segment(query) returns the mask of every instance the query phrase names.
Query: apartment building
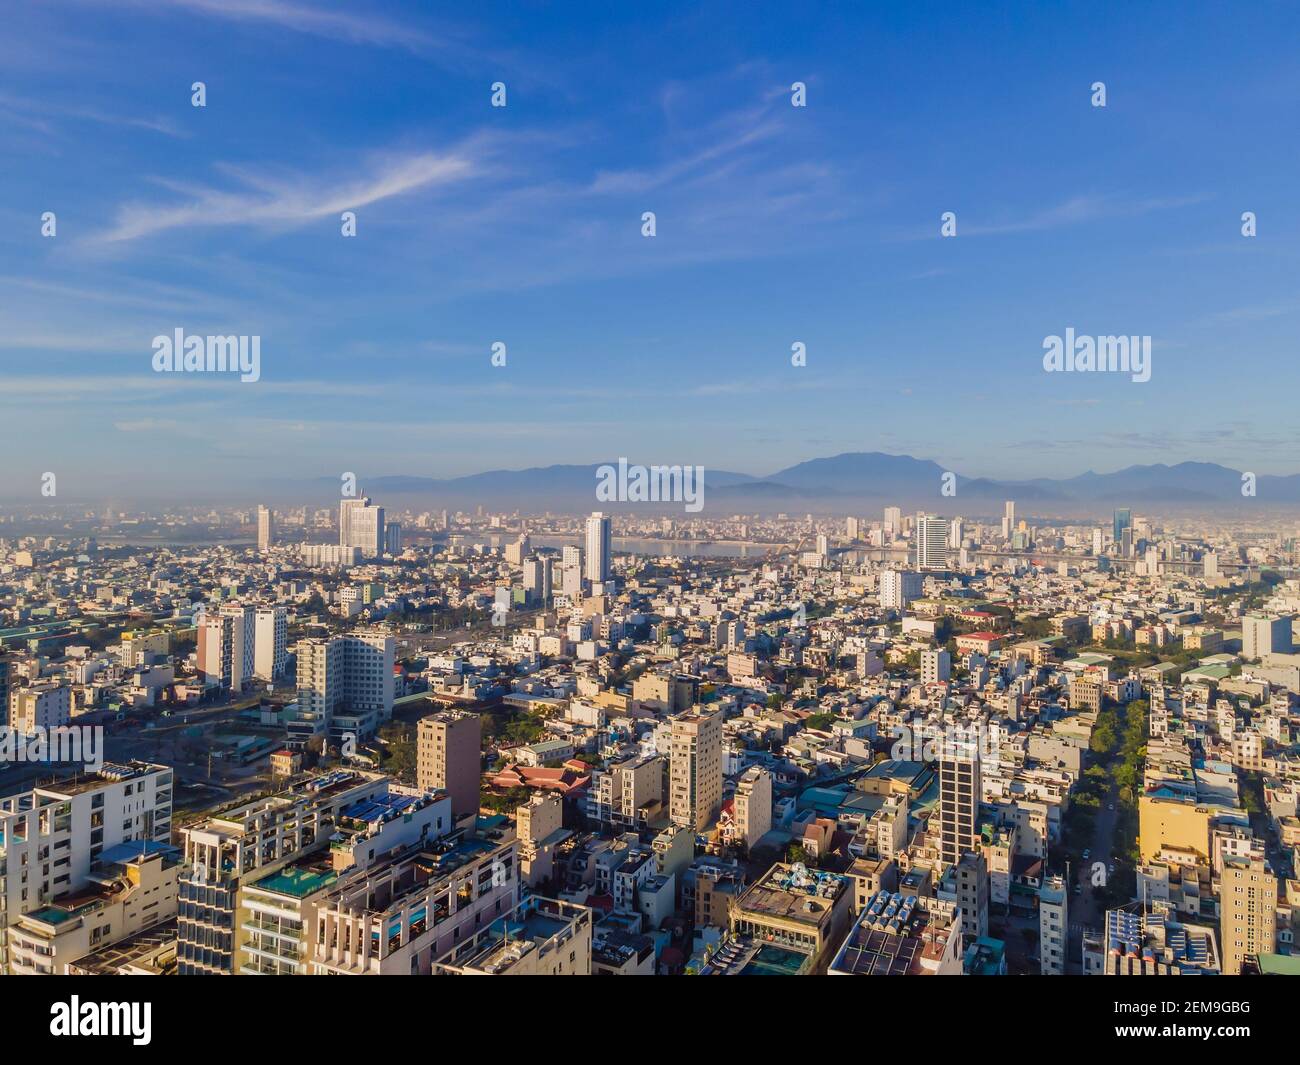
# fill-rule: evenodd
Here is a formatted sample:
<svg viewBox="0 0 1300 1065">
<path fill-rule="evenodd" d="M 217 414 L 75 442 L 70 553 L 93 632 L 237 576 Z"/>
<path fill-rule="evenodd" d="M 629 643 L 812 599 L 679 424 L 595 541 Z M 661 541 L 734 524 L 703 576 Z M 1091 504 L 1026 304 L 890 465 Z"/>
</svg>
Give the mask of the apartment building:
<svg viewBox="0 0 1300 1065">
<path fill-rule="evenodd" d="M 586 813 L 591 820 L 604 824 L 634 828 L 643 827 L 659 818 L 664 808 L 664 783 L 668 762 L 661 754 L 631 757 L 594 772 L 586 804 Z"/>
<path fill-rule="evenodd" d="M 530 889 L 550 879 L 554 871 L 554 854 L 556 847 L 570 834 L 563 826 L 563 805 L 559 796 L 553 794 L 533 793 L 527 802 L 515 809 L 516 832 L 519 848 L 520 880 Z"/>
<path fill-rule="evenodd" d="M 152 841 L 134 841 L 117 845 L 104 852 L 82 888 L 18 917 L 8 929 L 9 972 L 14 975 L 67 975 L 72 964 L 145 931 L 165 925 L 174 929 L 177 901 L 177 876 L 180 864 L 178 848 Z"/>
<path fill-rule="evenodd" d="M 436 712 L 419 720 L 417 727 L 417 786 L 446 792 L 450 796 L 454 817 L 459 821 L 479 812 L 482 769 L 481 736 L 481 721 L 479 715 L 469 712 L 449 710 Z"/>
<path fill-rule="evenodd" d="M 1104 975 L 1132 976 L 1147 975 L 1216 975 L 1222 971 L 1214 928 L 1178 921 L 1173 905 L 1157 902 L 1145 914 L 1137 905 L 1107 912 L 1101 964 Z"/>
<path fill-rule="evenodd" d="M 381 724 L 391 718 L 393 705 L 395 640 L 392 635 L 378 631 L 359 630 L 342 636 L 306 639 L 295 645 L 297 676 L 297 719 L 288 726 L 292 742 L 303 742 L 313 734 L 326 734 L 334 742 L 342 742 L 348 737 L 358 740 L 374 735 Z"/>
<path fill-rule="evenodd" d="M 737 782 L 733 803 L 733 814 L 736 836 L 746 849 L 753 848 L 772 827 L 772 776 L 767 770 L 759 766 L 751 766 L 742 773 Z"/>
<path fill-rule="evenodd" d="M 586 907 L 540 896 L 528 896 L 493 925 L 478 932 L 472 939 L 450 952 L 436 967 L 438 975 L 519 975 L 536 976 L 591 975 L 593 954 L 592 911 Z"/>
<path fill-rule="evenodd" d="M 1275 953 L 1277 944 L 1276 917 L 1278 897 L 1278 879 L 1264 859 L 1225 858 L 1220 883 L 1221 936 L 1224 975 L 1240 975 L 1245 959 L 1254 955 Z"/>
<path fill-rule="evenodd" d="M 386 775 L 339 771 L 312 777 L 276 795 L 238 806 L 182 830 L 186 871 L 181 877 L 178 895 L 178 970 L 181 975 L 228 974 L 234 970 L 238 894 L 243 878 L 261 871 L 270 872 L 306 853 L 323 850 L 336 832 L 340 835 L 332 846 L 345 850 L 350 864 L 363 864 L 396 844 L 445 834 L 451 829 L 449 807 L 445 800 L 440 808 L 409 789 L 399 789 Z M 415 796 L 394 818 L 390 796 Z M 389 835 L 377 844 L 372 837 L 387 829 Z"/>
<path fill-rule="evenodd" d="M 52 681 L 42 681 L 27 687 L 14 690 L 9 701 L 8 726 L 21 736 L 31 736 L 39 730 L 48 730 L 68 725 L 71 719 L 71 687 Z"/>
<path fill-rule="evenodd" d="M 722 795 L 722 714 L 701 712 L 682 715 L 672 720 L 670 734 L 670 816 L 674 823 L 702 831 L 714 824 L 720 811 Z"/>
<path fill-rule="evenodd" d="M 343 975 L 427 975 L 435 970 L 435 963 L 512 912 L 521 897 L 515 840 L 499 842 L 457 836 L 426 846 L 410 848 L 377 865 L 313 887 L 310 880 L 295 895 L 288 893 L 293 883 L 273 879 L 255 884 L 244 900 L 245 908 L 264 912 L 268 918 L 300 924 L 259 955 L 250 954 L 244 963 L 260 972 L 272 966 L 278 972 Z"/>
<path fill-rule="evenodd" d="M 196 649 L 199 672 L 205 683 L 217 685 L 237 692 L 254 677 L 255 639 L 254 607 L 228 604 L 220 608 L 216 616 L 207 616 L 198 624 Z"/>
<path fill-rule="evenodd" d="M 270 683 L 278 680 L 283 676 L 287 659 L 287 609 L 282 606 L 263 606 L 255 608 L 254 623 L 254 675 L 259 680 Z"/>
<path fill-rule="evenodd" d="M 136 762 L 125 764 L 104 764 L 98 771 L 0 799 L 0 933 L 17 919 L 87 887 L 94 866 L 116 845 L 134 841 L 168 843 L 171 831 L 173 771 L 168 767 Z M 8 970 L 7 934 L 0 934 L 0 973 Z"/>
<path fill-rule="evenodd" d="M 945 865 L 957 864 L 963 853 L 979 850 L 978 819 L 982 791 L 981 782 L 981 765 L 978 756 L 953 756 L 963 753 L 949 749 L 944 751 L 939 763 L 940 789 L 939 814 L 940 855 Z"/>
<path fill-rule="evenodd" d="M 1039 951 L 1040 971 L 1042 975 L 1064 975 L 1067 959 L 1069 888 L 1062 876 L 1051 876 L 1043 881 L 1039 889 Z"/>
<path fill-rule="evenodd" d="M 963 940 L 960 908 L 950 902 L 882 890 L 861 910 L 848 935 L 838 947 L 828 969 L 829 975 L 963 975 Z"/>
</svg>

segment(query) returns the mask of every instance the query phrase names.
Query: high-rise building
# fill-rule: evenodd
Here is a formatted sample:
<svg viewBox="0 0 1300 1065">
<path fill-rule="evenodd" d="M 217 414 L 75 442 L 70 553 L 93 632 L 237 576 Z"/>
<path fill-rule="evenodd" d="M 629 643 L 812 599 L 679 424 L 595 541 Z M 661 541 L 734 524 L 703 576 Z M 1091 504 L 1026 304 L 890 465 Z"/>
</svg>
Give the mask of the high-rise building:
<svg viewBox="0 0 1300 1065">
<path fill-rule="evenodd" d="M 586 520 L 585 539 L 586 561 L 586 579 L 593 583 L 604 582 L 610 579 L 612 542 L 611 533 L 611 519 L 600 512 L 595 512 Z"/>
<path fill-rule="evenodd" d="M 1004 516 L 1002 520 L 1002 536 L 1004 540 L 1010 539 L 1012 532 L 1016 529 L 1015 506 L 1015 501 L 1006 501 L 1004 505 Z"/>
<path fill-rule="evenodd" d="M 918 512 L 915 529 L 917 568 L 923 571 L 943 570 L 947 568 L 947 544 L 948 522 L 940 517 Z"/>
<path fill-rule="evenodd" d="M 523 574 L 523 586 L 528 597 L 533 603 L 544 604 L 549 603 L 552 596 L 553 560 L 551 556 L 532 556 L 524 560 L 522 568 Z"/>
<path fill-rule="evenodd" d="M 887 537 L 896 538 L 902 534 L 902 515 L 901 508 L 894 506 L 884 508 L 883 529 Z"/>
<path fill-rule="evenodd" d="M 1131 509 L 1115 509 L 1113 513 L 1112 539 L 1117 544 L 1121 543 L 1124 531 L 1132 527 Z"/>
<path fill-rule="evenodd" d="M 369 497 L 340 500 L 339 521 L 340 547 L 358 547 L 366 558 L 375 558 L 383 554 L 386 543 L 384 507 L 372 506 Z"/>
<path fill-rule="evenodd" d="M 860 522 L 858 518 L 850 516 L 846 520 L 846 538 L 850 541 L 855 541 L 859 539 L 860 535 Z"/>
<path fill-rule="evenodd" d="M 1271 618 L 1260 614 L 1249 614 L 1243 620 L 1242 654 L 1244 659 L 1249 660 L 1261 659 L 1268 654 L 1288 654 L 1292 652 L 1292 619 L 1288 617 Z"/>
<path fill-rule="evenodd" d="M 399 522 L 386 522 L 385 527 L 385 553 L 390 556 L 395 557 L 401 554 L 403 549 L 402 526 Z"/>
<path fill-rule="evenodd" d="M 234 971 L 239 941 L 250 938 L 238 919 L 241 891 L 249 880 L 259 880 L 308 854 L 329 855 L 340 867 L 365 867 L 371 859 L 399 845 L 445 836 L 451 827 L 447 804 L 424 795 L 412 803 L 408 788 L 399 806 L 390 792 L 390 778 L 377 774 L 344 770 L 310 778 L 285 790 L 194 823 L 181 830 L 186 868 L 178 884 L 177 972 L 181 975 L 228 975 Z M 268 933 L 272 949 L 305 942 L 304 928 L 293 919 L 267 906 L 261 908 L 259 929 Z M 356 808 L 367 812 L 343 830 L 342 812 Z M 304 881 L 287 878 L 296 892 Z M 332 877 L 317 877 L 317 883 L 331 883 Z"/>
<path fill-rule="evenodd" d="M 670 816 L 673 822 L 699 831 L 706 829 L 715 823 L 720 812 L 722 797 L 722 742 L 721 713 L 696 713 L 684 714 L 672 720 L 670 736 Z"/>
<path fill-rule="evenodd" d="M 125 842 L 168 844 L 171 833 L 173 771 L 170 767 L 139 762 L 124 764 L 105 763 L 99 770 L 65 782 L 32 788 L 0 799 L 0 974 L 9 970 L 7 926 L 22 916 L 86 887 L 93 868 L 107 851 Z"/>
<path fill-rule="evenodd" d="M 1225 857 L 1221 877 L 1220 897 L 1221 917 L 1221 946 L 1224 975 L 1239 975 L 1246 957 L 1263 953 L 1274 953 L 1276 949 L 1276 916 L 1278 893 L 1278 879 L 1267 862 L 1259 858 Z"/>
<path fill-rule="evenodd" d="M 257 511 L 258 547 L 259 553 L 266 553 L 273 544 L 275 536 L 274 515 L 270 508 L 260 504 Z"/>
<path fill-rule="evenodd" d="M 1069 924 L 1068 917 L 1068 886 L 1063 877 L 1054 875 L 1044 879 L 1039 891 L 1039 938 L 1040 972 L 1044 975 L 1065 975 Z"/>
<path fill-rule="evenodd" d="M 67 726 L 71 718 L 71 686 L 54 680 L 45 680 L 15 691 L 9 701 L 8 726 L 20 736 L 32 736 L 39 729 L 46 730 Z"/>
<path fill-rule="evenodd" d="M 946 742 L 942 746 L 939 762 L 940 780 L 940 854 L 944 866 L 956 864 L 965 852 L 979 851 L 978 821 L 981 791 L 981 771 L 978 753 L 974 748 L 963 749 Z"/>
<path fill-rule="evenodd" d="M 531 539 L 526 533 L 521 535 L 513 542 L 506 545 L 504 551 L 504 555 L 507 562 L 513 565 L 522 565 L 524 558 L 531 552 Z"/>
<path fill-rule="evenodd" d="M 254 675 L 255 646 L 254 607 L 228 603 L 221 607 L 216 616 L 206 615 L 197 628 L 197 646 L 198 670 L 204 680 L 238 692 Z"/>
<path fill-rule="evenodd" d="M 480 790 L 482 770 L 480 715 L 468 712 L 448 710 L 437 712 L 420 719 L 417 728 L 417 786 L 423 789 L 445 791 L 451 799 L 453 818 L 458 822 L 471 815 L 477 816 L 480 805 Z"/>
<path fill-rule="evenodd" d="M 745 770 L 738 779 L 733 802 L 733 812 L 738 838 L 748 850 L 753 848 L 771 828 L 773 807 L 772 800 L 772 778 L 770 772 L 763 767 L 755 765 Z"/>
<path fill-rule="evenodd" d="M 297 720 L 289 725 L 290 738 L 326 734 L 335 741 L 342 741 L 350 735 L 355 739 L 373 736 L 382 722 L 391 718 L 394 688 L 393 669 L 395 650 L 394 637 L 388 633 L 359 630 L 339 637 L 305 639 L 295 645 L 297 677 Z"/>
<path fill-rule="evenodd" d="M 259 680 L 273 682 L 283 675 L 287 657 L 287 609 L 282 606 L 260 606 L 255 609 L 254 630 L 254 674 Z"/>
<path fill-rule="evenodd" d="M 900 611 L 904 610 L 912 602 L 922 595 L 924 584 L 924 576 L 913 571 L 888 569 L 881 571 L 879 578 L 879 596 L 882 609 Z"/>
</svg>

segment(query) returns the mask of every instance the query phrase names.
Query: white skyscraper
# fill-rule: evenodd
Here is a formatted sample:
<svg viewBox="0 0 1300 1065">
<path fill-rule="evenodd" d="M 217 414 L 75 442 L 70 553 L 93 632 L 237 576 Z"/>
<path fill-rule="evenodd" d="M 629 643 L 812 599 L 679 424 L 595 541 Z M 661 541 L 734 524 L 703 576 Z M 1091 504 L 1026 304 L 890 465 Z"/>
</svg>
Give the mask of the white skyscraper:
<svg viewBox="0 0 1300 1065">
<path fill-rule="evenodd" d="M 883 525 L 886 536 L 892 538 L 897 538 L 902 532 L 902 515 L 901 508 L 894 506 L 884 508 L 884 516 Z"/>
<path fill-rule="evenodd" d="M 947 568 L 947 538 L 949 523 L 941 517 L 918 513 L 916 520 L 916 549 L 917 567 L 921 570 L 942 570 Z"/>
<path fill-rule="evenodd" d="M 274 514 L 269 508 L 263 505 L 259 505 L 257 513 L 258 517 L 258 551 L 265 554 L 274 542 Z"/>
<path fill-rule="evenodd" d="M 1002 523 L 1002 535 L 1004 539 L 1009 539 L 1016 526 L 1015 509 L 1015 505 L 1014 501 L 1007 501 L 1004 506 L 1004 517 Z"/>
<path fill-rule="evenodd" d="M 612 541 L 611 536 L 611 519 L 600 512 L 595 512 L 587 519 L 585 540 L 586 556 L 586 578 L 593 583 L 608 581 L 610 574 Z"/>
<path fill-rule="evenodd" d="M 274 681 L 283 674 L 287 655 L 287 612 L 284 606 L 265 606 L 256 608 L 254 624 L 254 673 L 257 678 L 264 681 Z"/>
<path fill-rule="evenodd" d="M 384 507 L 372 506 L 368 497 L 356 499 L 345 499 L 340 502 L 339 519 L 340 546 L 360 548 L 364 557 L 375 558 L 383 554 L 386 544 Z"/>
</svg>

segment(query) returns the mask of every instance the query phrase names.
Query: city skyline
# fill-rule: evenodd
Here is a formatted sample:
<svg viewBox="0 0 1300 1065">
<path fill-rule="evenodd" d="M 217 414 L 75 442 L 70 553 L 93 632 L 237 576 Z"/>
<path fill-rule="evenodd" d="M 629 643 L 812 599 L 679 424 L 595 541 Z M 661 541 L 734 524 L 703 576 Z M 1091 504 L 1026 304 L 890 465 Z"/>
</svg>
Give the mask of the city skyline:
<svg viewBox="0 0 1300 1065">
<path fill-rule="evenodd" d="M 12 11 L 0 103 L 0 146 L 18 163 L 1 176 L 0 441 L 14 458 L 0 472 L 0 499 L 40 502 L 41 475 L 52 471 L 69 498 L 223 498 L 264 476 L 299 482 L 340 475 L 449 477 L 629 455 L 757 476 L 844 451 L 917 455 L 967 476 L 1018 481 L 1196 460 L 1270 476 L 1298 472 L 1286 423 L 1299 373 L 1291 356 L 1297 304 L 1288 279 L 1300 226 L 1289 200 L 1297 147 L 1279 136 L 1295 86 L 1281 8 L 1179 12 L 1177 45 L 1151 46 L 1170 27 L 1160 11 L 1030 13 L 980 28 L 942 7 L 737 20 L 687 7 L 585 16 L 498 10 L 448 22 L 420 5 L 134 4 L 129 29 L 107 3 L 54 3 Z M 152 372 L 152 341 L 180 329 L 191 335 L 261 338 L 257 381 Z M 1151 338 L 1151 377 L 1043 373 L 1044 339 L 1073 332 Z M 580 23 L 590 47 L 575 56 L 569 36 Z M 354 211 L 357 237 L 341 236 L 341 215 Z M 1258 217 L 1258 235 L 1242 236 L 1242 212 Z M 956 214 L 956 237 L 939 235 L 947 211 Z M 806 107 L 790 106 L 794 83 L 806 86 Z M 1107 84 L 1106 107 L 1092 106 L 1096 81 Z M 42 236 L 43 213 L 57 215 L 56 235 Z M 655 212 L 656 236 L 642 237 L 645 211 Z"/>
</svg>

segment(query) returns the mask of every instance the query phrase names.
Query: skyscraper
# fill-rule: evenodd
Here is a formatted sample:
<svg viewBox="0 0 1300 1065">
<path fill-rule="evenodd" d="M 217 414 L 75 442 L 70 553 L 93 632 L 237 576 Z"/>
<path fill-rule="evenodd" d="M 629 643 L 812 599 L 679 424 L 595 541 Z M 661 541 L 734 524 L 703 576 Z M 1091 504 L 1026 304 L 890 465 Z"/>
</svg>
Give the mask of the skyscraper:
<svg viewBox="0 0 1300 1065">
<path fill-rule="evenodd" d="M 595 512 L 587 519 L 585 540 L 586 552 L 586 578 L 593 583 L 609 581 L 611 558 L 611 519 L 600 512 Z"/>
<path fill-rule="evenodd" d="M 366 558 L 375 558 L 383 554 L 386 543 L 384 507 L 372 506 L 369 497 L 341 500 L 339 512 L 339 544 L 344 547 L 359 547 Z"/>
<path fill-rule="evenodd" d="M 964 853 L 979 850 L 978 823 L 981 789 L 981 769 L 977 750 L 972 747 L 954 747 L 945 742 L 939 759 L 940 781 L 940 854 L 944 865 L 955 865 Z"/>
<path fill-rule="evenodd" d="M 897 538 L 902 532 L 902 515 L 901 508 L 894 506 L 884 508 L 883 526 L 885 534 L 890 537 Z"/>
<path fill-rule="evenodd" d="M 274 514 L 269 508 L 263 505 L 258 506 L 258 551 L 265 554 L 274 542 Z"/>
<path fill-rule="evenodd" d="M 1113 540 L 1116 544 L 1120 544 L 1123 538 L 1123 531 L 1132 527 L 1131 510 L 1126 509 L 1115 509 L 1113 515 Z"/>
<path fill-rule="evenodd" d="M 688 713 L 672 720 L 670 742 L 670 816 L 674 823 L 699 831 L 707 828 L 715 822 L 720 812 L 722 799 L 722 734 L 720 713 Z"/>
<path fill-rule="evenodd" d="M 1004 505 L 1004 516 L 1002 522 L 1002 535 L 1004 539 L 1009 539 L 1015 528 L 1016 519 L 1015 516 L 1015 501 L 1006 501 Z"/>
<path fill-rule="evenodd" d="M 936 516 L 918 513 L 916 521 L 916 547 L 917 567 L 921 570 L 944 570 L 947 566 L 947 538 L 949 523 L 944 519 Z"/>
</svg>

